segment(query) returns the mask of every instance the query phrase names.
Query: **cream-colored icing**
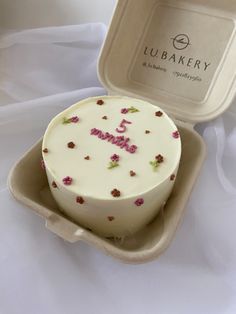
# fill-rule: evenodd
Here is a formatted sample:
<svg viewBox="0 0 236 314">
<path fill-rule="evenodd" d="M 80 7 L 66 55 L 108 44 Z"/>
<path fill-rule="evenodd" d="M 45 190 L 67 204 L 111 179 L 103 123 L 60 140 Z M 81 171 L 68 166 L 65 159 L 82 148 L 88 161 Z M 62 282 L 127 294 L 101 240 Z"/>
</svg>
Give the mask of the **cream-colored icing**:
<svg viewBox="0 0 236 314">
<path fill-rule="evenodd" d="M 118 96 L 103 96 L 86 99 L 72 106 L 55 117 L 48 126 L 43 142 L 43 148 L 48 148 L 48 153 L 43 153 L 47 174 L 52 192 L 60 207 L 70 216 L 80 223 L 104 235 L 123 235 L 135 232 L 153 217 L 168 197 L 173 186 L 170 176 L 177 171 L 181 153 L 181 143 L 180 138 L 175 139 L 172 135 L 177 129 L 174 123 L 161 109 L 142 100 Z M 133 154 L 109 142 L 91 134 L 93 127 L 116 136 L 129 137 L 129 145 L 136 145 L 137 149 Z M 164 157 L 164 161 L 155 172 L 150 164 L 159 153 Z M 110 157 L 116 153 L 119 157 L 119 166 L 108 170 Z M 127 130 L 123 133 L 118 133 L 117 129 L 124 118 L 132 123 L 126 124 Z M 74 116 L 79 116 L 79 123 L 63 124 L 63 118 L 69 118 Z M 135 107 L 139 112 L 123 114 L 121 109 Z M 71 185 L 64 185 L 62 180 L 67 176 L 71 177 L 73 181 Z M 120 197 L 115 198 L 110 192 L 115 188 L 121 192 Z M 78 204 L 75 200 L 78 195 L 84 198 L 84 204 Z M 135 202 L 139 197 L 145 201 L 141 206 L 136 206 Z M 75 145 L 74 149 L 67 148 L 67 143 L 72 141 Z M 104 105 L 96 105 L 97 99 L 103 99 Z M 164 113 L 160 118 L 154 114 L 159 110 Z M 58 188 L 52 188 L 52 181 L 57 182 Z M 130 176 L 131 169 L 135 172 L 136 176 Z M 108 217 L 115 217 L 111 222 Z M 89 156 L 89 161 L 83 158 Z M 105 115 L 108 119 L 102 119 Z M 147 129 L 150 133 L 146 134 Z"/>
</svg>

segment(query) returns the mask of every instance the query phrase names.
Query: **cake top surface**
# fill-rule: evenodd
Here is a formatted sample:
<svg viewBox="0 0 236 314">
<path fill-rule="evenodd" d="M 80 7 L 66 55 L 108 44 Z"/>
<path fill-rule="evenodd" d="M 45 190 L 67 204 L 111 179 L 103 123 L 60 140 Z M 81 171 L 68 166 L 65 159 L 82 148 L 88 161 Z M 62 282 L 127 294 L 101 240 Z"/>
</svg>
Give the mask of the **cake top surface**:
<svg viewBox="0 0 236 314">
<path fill-rule="evenodd" d="M 111 199 L 115 197 L 126 198 L 141 195 L 157 186 L 172 175 L 178 165 L 181 153 L 181 142 L 178 130 L 173 121 L 165 114 L 163 110 L 143 100 L 119 96 L 101 96 L 88 98 L 77 103 L 56 116 L 50 123 L 44 136 L 43 145 L 43 156 L 46 167 L 51 173 L 57 185 L 62 185 L 77 194 L 93 198 L 106 199 Z"/>
</svg>

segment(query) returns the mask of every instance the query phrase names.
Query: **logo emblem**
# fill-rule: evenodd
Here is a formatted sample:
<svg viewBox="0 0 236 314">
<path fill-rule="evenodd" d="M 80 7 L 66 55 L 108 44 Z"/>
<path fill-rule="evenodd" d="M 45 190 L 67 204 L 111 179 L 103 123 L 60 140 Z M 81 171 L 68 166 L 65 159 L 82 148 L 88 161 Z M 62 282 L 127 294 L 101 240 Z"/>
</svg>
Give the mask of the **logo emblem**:
<svg viewBox="0 0 236 314">
<path fill-rule="evenodd" d="M 173 40 L 173 44 L 174 48 L 178 50 L 182 50 L 186 49 L 190 44 L 191 46 L 189 37 L 185 34 L 180 34 L 178 35 L 173 38 L 170 38 Z"/>
</svg>

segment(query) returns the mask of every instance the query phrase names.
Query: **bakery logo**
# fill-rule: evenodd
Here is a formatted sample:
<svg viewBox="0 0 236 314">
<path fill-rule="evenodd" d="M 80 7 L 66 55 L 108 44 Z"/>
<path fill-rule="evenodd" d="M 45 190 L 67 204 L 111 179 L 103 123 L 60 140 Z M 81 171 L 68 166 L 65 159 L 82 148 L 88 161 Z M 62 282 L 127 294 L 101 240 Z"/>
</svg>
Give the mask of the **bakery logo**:
<svg viewBox="0 0 236 314">
<path fill-rule="evenodd" d="M 158 59 L 163 62 L 174 63 L 172 64 L 177 64 L 184 67 L 202 71 L 204 72 L 208 71 L 211 65 L 211 62 L 206 61 L 201 57 L 196 57 L 185 55 L 181 52 L 191 45 L 192 45 L 189 38 L 186 34 L 180 34 L 173 37 L 172 36 L 171 40 L 175 49 L 174 51 L 170 51 L 166 49 L 160 49 L 156 47 L 145 46 L 144 49 L 143 53 L 144 55 L 150 57 L 148 58 Z"/>
<path fill-rule="evenodd" d="M 191 46 L 189 37 L 185 34 L 180 34 L 178 35 L 173 38 L 172 37 L 173 43 L 174 48 L 178 50 L 182 50 L 186 49 L 190 44 Z"/>
</svg>

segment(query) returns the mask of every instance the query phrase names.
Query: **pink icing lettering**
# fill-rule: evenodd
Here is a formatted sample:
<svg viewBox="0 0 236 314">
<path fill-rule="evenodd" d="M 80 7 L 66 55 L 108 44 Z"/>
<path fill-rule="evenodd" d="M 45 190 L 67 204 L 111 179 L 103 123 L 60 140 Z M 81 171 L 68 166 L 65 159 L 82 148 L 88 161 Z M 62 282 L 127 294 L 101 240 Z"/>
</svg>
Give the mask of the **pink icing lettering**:
<svg viewBox="0 0 236 314">
<path fill-rule="evenodd" d="M 118 146 L 122 149 L 124 149 L 128 152 L 132 153 L 132 154 L 136 152 L 138 146 L 134 145 L 129 146 L 128 142 L 130 141 L 130 138 L 126 138 L 123 136 L 115 136 L 107 132 L 102 132 L 101 130 L 94 128 L 90 130 L 90 134 L 93 135 L 94 135 L 103 140 L 106 140 L 112 144 Z"/>
<path fill-rule="evenodd" d="M 109 138 L 110 134 L 107 132 L 106 131 L 103 138 L 105 141 L 105 139 Z"/>
<path fill-rule="evenodd" d="M 101 139 L 103 139 L 104 135 L 105 134 L 101 131 L 99 131 L 98 137 Z"/>
<path fill-rule="evenodd" d="M 89 134 L 94 135 L 95 135 L 99 137 L 100 138 L 101 138 L 102 132 L 102 131 L 95 128 L 93 128 L 92 130 L 91 128 L 91 133 Z"/>
<path fill-rule="evenodd" d="M 112 144 L 116 144 L 116 146 L 119 139 L 116 138 L 118 137 L 114 137 L 112 141 Z"/>
<path fill-rule="evenodd" d="M 100 138 L 103 140 L 107 139 L 106 138 L 106 134 L 103 133 L 102 137 Z"/>
<path fill-rule="evenodd" d="M 123 119 L 120 124 L 118 129 L 117 127 L 116 130 L 118 133 L 124 133 L 126 131 L 127 127 L 126 128 L 125 124 L 132 124 L 132 122 L 128 121 L 124 119 Z"/>
<path fill-rule="evenodd" d="M 112 142 L 115 137 L 113 135 L 109 134 L 108 141 L 108 142 Z"/>
<path fill-rule="evenodd" d="M 120 146 L 120 148 L 125 149 L 128 151 L 129 147 L 128 143 L 130 139 L 128 138 L 126 138 Z"/>
<path fill-rule="evenodd" d="M 129 142 L 130 139 L 129 138 L 125 138 L 123 142 L 120 146 L 122 148 L 126 147 L 128 142 Z"/>
<path fill-rule="evenodd" d="M 116 144 L 117 146 L 121 146 L 124 140 L 124 137 L 122 136 L 117 136 L 117 140 Z"/>
<path fill-rule="evenodd" d="M 93 135 L 97 135 L 98 129 L 95 128 L 91 129 L 91 130 L 90 134 Z"/>
</svg>

